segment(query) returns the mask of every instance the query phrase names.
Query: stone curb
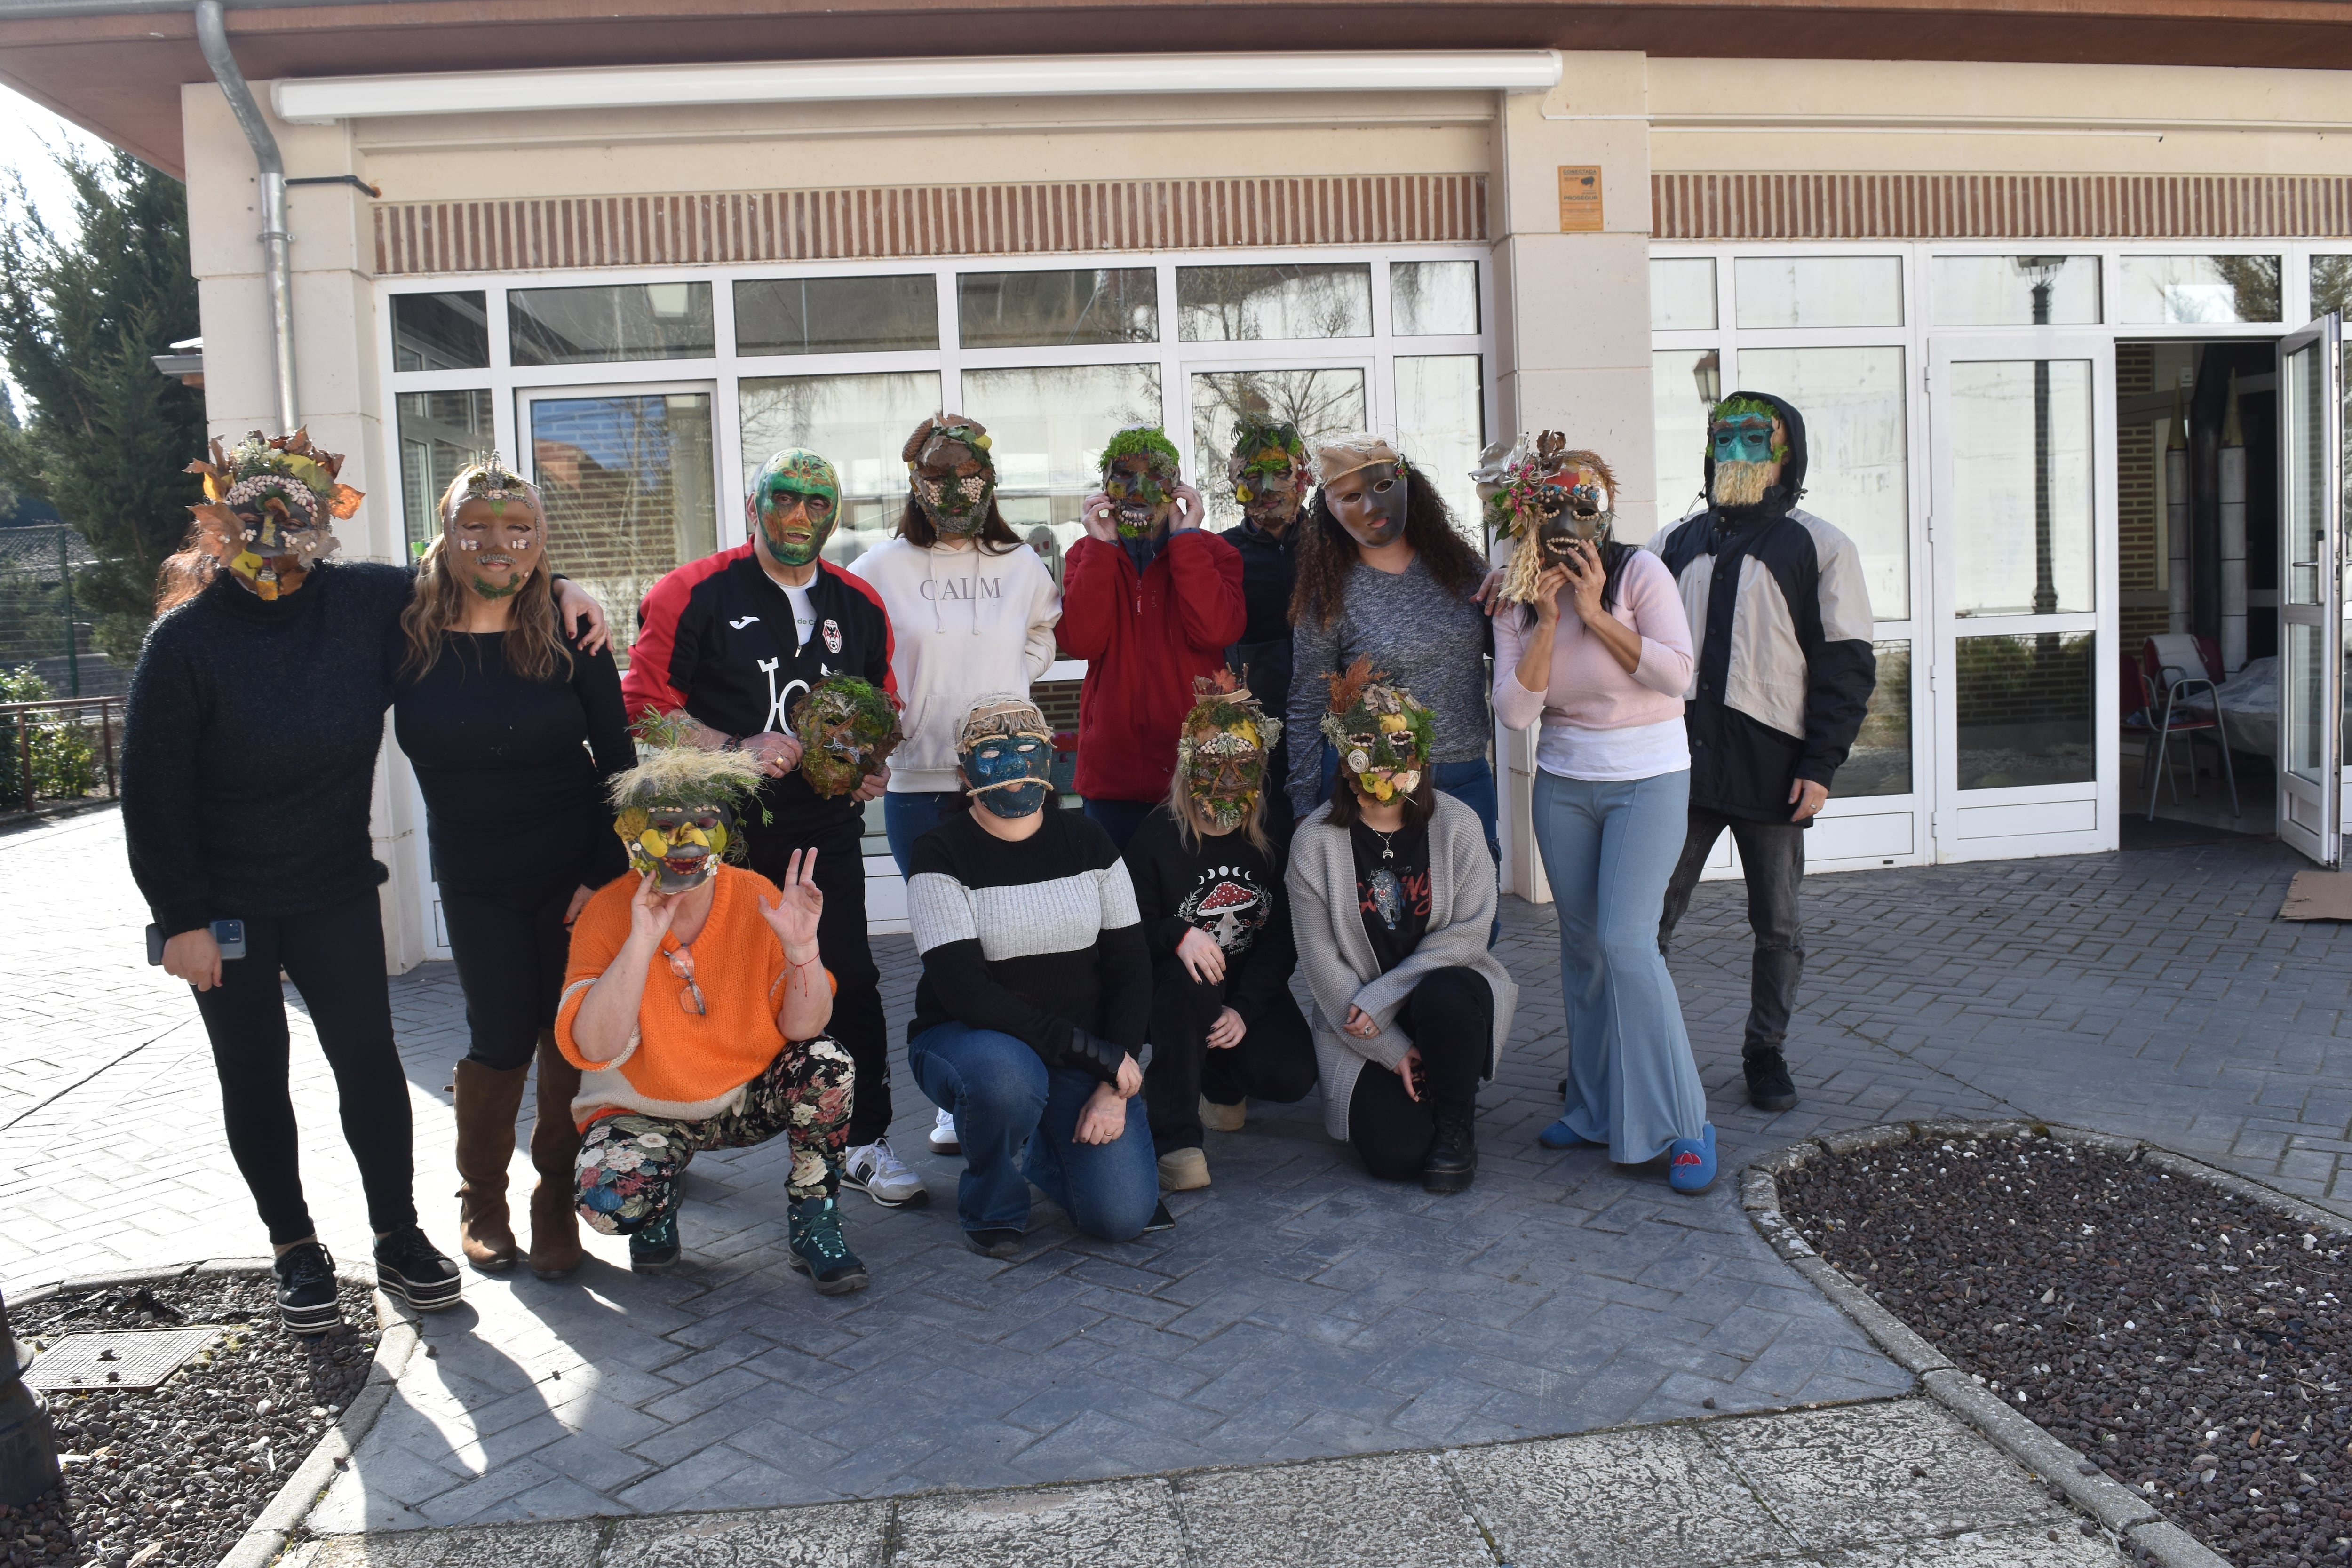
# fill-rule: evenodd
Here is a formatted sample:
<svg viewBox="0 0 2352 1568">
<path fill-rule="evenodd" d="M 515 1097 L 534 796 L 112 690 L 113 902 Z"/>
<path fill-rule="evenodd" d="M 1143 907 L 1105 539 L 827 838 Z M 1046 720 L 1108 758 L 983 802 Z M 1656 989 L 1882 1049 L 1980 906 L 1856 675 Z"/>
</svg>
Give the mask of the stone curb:
<svg viewBox="0 0 2352 1568">
<path fill-rule="evenodd" d="M 293 1531 L 314 1507 L 391 1399 L 394 1385 L 420 1341 L 415 1321 L 376 1285 L 373 1273 L 338 1268 L 339 1279 L 369 1288 L 380 1333 L 379 1344 L 363 1385 L 218 1564 L 218 1568 L 263 1568 L 276 1559 Z M 28 1306 L 61 1294 L 197 1277 L 268 1274 L 268 1258 L 209 1260 L 174 1268 L 119 1271 L 72 1278 L 40 1286 L 14 1300 L 11 1305 Z"/>
<path fill-rule="evenodd" d="M 2312 1231 L 2352 1240 L 2352 1222 L 2249 1179 L 2141 1141 L 2058 1124 L 2011 1120 L 1966 1121 L 1938 1120 L 1874 1126 L 1798 1142 L 1743 1171 L 1740 1201 L 1753 1226 L 1776 1252 L 1851 1319 L 1892 1359 L 1917 1375 L 1931 1396 L 1980 1430 L 2011 1457 L 2057 1488 L 2114 1535 L 2145 1550 L 2162 1568 L 2231 1568 L 2226 1560 L 2161 1515 L 2143 1494 L 2112 1479 L 2080 1452 L 1979 1385 L 1868 1293 L 1823 1260 L 1787 1220 L 1778 1205 L 1777 1177 L 1824 1155 L 1845 1155 L 1916 1141 L 2032 1135 L 2143 1162 L 2169 1173 L 2196 1179 L 2280 1214 Z"/>
</svg>

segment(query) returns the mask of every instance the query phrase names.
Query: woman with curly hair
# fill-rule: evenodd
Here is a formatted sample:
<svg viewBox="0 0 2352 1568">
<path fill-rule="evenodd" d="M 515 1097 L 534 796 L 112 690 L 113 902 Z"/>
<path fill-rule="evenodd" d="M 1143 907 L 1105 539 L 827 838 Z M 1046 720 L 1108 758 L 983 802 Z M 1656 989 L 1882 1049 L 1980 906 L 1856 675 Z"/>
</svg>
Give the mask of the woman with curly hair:
<svg viewBox="0 0 2352 1568">
<path fill-rule="evenodd" d="M 1436 788 L 1463 801 L 1478 817 L 1490 854 L 1499 859 L 1485 660 L 1493 645 L 1487 618 L 1475 597 L 1486 569 L 1477 552 L 1455 528 L 1449 508 L 1426 477 L 1379 436 L 1345 436 L 1318 447 L 1316 458 L 1320 487 L 1305 515 L 1297 546 L 1297 581 L 1292 603 L 1293 665 L 1286 727 L 1292 740 L 1288 788 L 1295 815 L 1302 818 L 1330 794 L 1336 761 L 1315 737 L 1328 679 L 1367 657 L 1386 679 L 1418 693 L 1439 717 L 1429 765 Z"/>
</svg>

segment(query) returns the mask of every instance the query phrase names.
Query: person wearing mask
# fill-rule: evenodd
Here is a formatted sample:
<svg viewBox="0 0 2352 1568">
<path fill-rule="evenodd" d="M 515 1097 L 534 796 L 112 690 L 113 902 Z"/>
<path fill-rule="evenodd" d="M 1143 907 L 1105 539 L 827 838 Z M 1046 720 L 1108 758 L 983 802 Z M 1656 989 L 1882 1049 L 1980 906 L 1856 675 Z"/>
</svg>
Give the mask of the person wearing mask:
<svg viewBox="0 0 2352 1568">
<path fill-rule="evenodd" d="M 536 1056 L 539 1090 L 530 1151 L 539 1179 L 531 1198 L 530 1267 L 542 1279 L 567 1276 L 583 1259 L 571 1192 L 577 1133 L 570 1112 L 579 1074 L 555 1047 L 552 1027 L 566 966 L 570 926 L 594 890 L 626 869 L 626 853 L 612 835 L 603 782 L 635 763 L 611 652 L 577 650 L 559 636 L 545 554 L 545 515 L 539 491 L 493 456 L 457 475 L 440 500 L 443 531 L 421 557 L 411 603 L 403 613 L 394 709 L 395 734 L 423 793 L 442 916 L 465 998 L 470 1047 L 454 1070 L 461 1253 L 472 1267 L 490 1273 L 512 1268 L 519 1255 L 506 1196 L 518 1110 Z"/>
<path fill-rule="evenodd" d="M 1296 525 L 1313 485 L 1311 459 L 1295 426 L 1288 423 L 1245 416 L 1236 426 L 1226 467 L 1244 521 L 1218 535 L 1233 545 L 1240 557 L 1246 622 L 1240 638 L 1225 652 L 1228 666 L 1241 674 L 1251 690 L 1270 715 L 1287 714 L 1292 667 L 1290 606 L 1296 584 Z M 1285 740 L 1268 756 L 1269 781 L 1260 809 L 1265 832 L 1278 848 L 1287 843 L 1295 818 L 1286 787 L 1290 748 Z"/>
<path fill-rule="evenodd" d="M 1487 506 L 1498 536 L 1514 541 L 1496 633 L 1495 710 L 1501 723 L 1521 731 L 1541 720 L 1532 806 L 1533 833 L 1556 903 L 1570 1058 L 1563 1114 L 1538 1136 L 1547 1148 L 1604 1144 L 1613 1163 L 1637 1165 L 1664 1156 L 1675 1191 L 1704 1192 L 1716 1176 L 1715 1136 L 1673 980 L 1652 936 L 1685 829 L 1690 766 L 1679 700 L 1691 671 L 1690 635 L 1674 580 L 1656 559 L 1612 538 L 1615 479 L 1596 453 L 1567 450 L 1563 436 L 1547 431 L 1510 466 Z"/>
<path fill-rule="evenodd" d="M 1805 837 L 1857 735 L 1875 685 L 1874 624 L 1858 551 L 1845 534 L 1794 505 L 1803 493 L 1808 455 L 1803 420 L 1796 407 L 1771 395 L 1735 392 L 1712 410 L 1706 468 L 1709 506 L 1654 537 L 1647 545 L 1675 577 L 1694 636 L 1696 663 L 1684 710 L 1692 760 L 1686 836 L 1664 897 L 1657 943 L 1664 954 L 1715 844 L 1727 827 L 1738 849 L 1754 939 L 1750 1009 L 1741 1048 L 1750 1104 L 1775 1113 L 1798 1103 L 1784 1046 L 1804 960 L 1800 895 Z"/>
<path fill-rule="evenodd" d="M 229 1149 L 270 1236 L 281 1318 L 295 1333 L 321 1334 L 340 1321 L 334 1260 L 320 1242 L 303 1194 L 289 1079 L 290 1037 L 279 973 L 292 979 L 336 1079 L 342 1131 L 361 1173 L 381 1286 L 422 1311 L 447 1308 L 460 1297 L 460 1274 L 416 1224 L 409 1091 L 393 1032 L 378 889 L 389 872 L 371 856 L 370 809 L 385 712 L 393 699 L 393 646 L 412 590 L 407 568 L 334 561 L 333 521 L 354 515 L 361 495 L 337 479 L 341 457 L 314 447 L 304 432 L 270 439 L 258 432 L 190 466 L 205 487 L 187 548 L 167 562 L 158 609 L 130 684 L 121 761 L 122 814 L 131 870 L 163 939 L 162 967 L 191 986 L 213 1050 Z M 603 646 L 601 609 L 569 584 L 560 584 L 564 624 L 587 616 L 593 633 L 582 647 Z M 211 926 L 218 920 L 243 922 L 244 956 L 225 957 Z"/>
<path fill-rule="evenodd" d="M 1143 1088 L 1162 1189 L 1185 1192 L 1211 1184 L 1202 1146 L 1204 1129 L 1241 1131 L 1249 1099 L 1295 1102 L 1314 1088 L 1318 1071 L 1308 1026 L 1287 986 L 1297 961 L 1277 853 L 1263 826 L 1263 815 L 1282 727 L 1230 670 L 1195 683 L 1198 700 L 1183 722 L 1169 799 L 1148 817 L 1124 853 L 1154 968 L 1150 1039 L 1153 1048 Z"/>
<path fill-rule="evenodd" d="M 794 853 L 814 848 L 824 910 L 820 942 L 837 987 L 829 1026 L 856 1063 L 856 1095 L 842 1181 L 887 1207 L 929 1201 L 920 1179 L 895 1155 L 887 1140 L 892 1108 L 886 1020 L 867 932 L 862 840 L 865 804 L 887 790 L 887 766 L 845 795 L 823 795 L 798 770 L 803 750 L 792 716 L 805 694 L 830 675 L 849 674 L 897 699 L 889 617 L 873 584 L 823 558 L 823 549 L 839 521 L 839 483 L 833 465 L 814 452 L 793 447 L 772 456 L 756 475 L 746 500 L 748 542 L 669 572 L 646 594 L 623 692 L 633 721 L 650 712 L 680 721 L 686 742 L 709 750 L 748 752 L 770 779 L 745 821 L 749 868 L 780 885 Z"/>
<path fill-rule="evenodd" d="M 1433 788 L 1427 760 L 1436 743 L 1437 718 L 1402 688 L 1383 684 L 1364 657 L 1330 679 L 1322 734 L 1339 754 L 1341 788 L 1297 826 L 1286 874 L 1297 950 L 1313 1003 L 1312 1025 L 1329 1134 L 1350 1143 L 1376 1179 L 1420 1182 L 1440 1194 L 1465 1190 L 1476 1175 L 1475 1098 L 1478 1082 L 1496 1074 L 1516 1006 L 1517 986 L 1490 950 L 1488 931 L 1498 901 L 1496 869 L 1470 806 Z"/>
<path fill-rule="evenodd" d="M 923 1092 L 954 1117 L 967 1166 L 959 1184 L 958 1218 L 967 1246 L 988 1258 L 1012 1258 L 1023 1245 L 1034 1183 L 1087 1235 L 1118 1242 L 1172 1222 L 1160 1206 L 1152 1139 L 1139 1093 L 1144 1080 L 1138 1060 L 1151 1002 L 1150 963 L 1129 874 L 1105 831 L 1087 816 L 1051 805 L 1052 736 L 1039 710 L 1025 698 L 1008 691 L 975 700 L 958 731 L 960 770 L 973 808 L 948 817 L 916 845 L 908 889 L 909 921 L 922 968 L 908 1030 L 908 1065 Z"/>
<path fill-rule="evenodd" d="M 1086 537 L 1074 542 L 1066 557 L 1061 646 L 1089 663 L 1082 691 L 1075 784 L 1088 814 L 1120 848 L 1166 793 L 1175 763 L 1174 738 L 1192 700 L 1192 681 L 1224 667 L 1225 649 L 1246 627 L 1240 559 L 1231 543 L 1202 530 L 1205 503 L 1181 478 L 1178 450 L 1160 429 L 1132 426 L 1115 434 L 1099 458 L 1103 488 L 1082 504 Z"/>
<path fill-rule="evenodd" d="M 1391 681 L 1421 695 L 1438 717 L 1433 753 L 1419 760 L 1436 788 L 1462 801 L 1475 812 L 1491 855 L 1499 865 L 1486 658 L 1493 645 L 1486 616 L 1476 596 L 1486 570 L 1477 552 L 1456 529 L 1448 508 L 1426 476 L 1376 435 L 1339 437 L 1316 452 L 1320 488 L 1303 520 L 1297 545 L 1297 583 L 1291 608 L 1294 654 L 1286 724 L 1292 745 L 1287 785 L 1294 812 L 1302 816 L 1328 792 L 1340 765 L 1315 731 L 1328 679 L 1366 658 Z"/>
</svg>

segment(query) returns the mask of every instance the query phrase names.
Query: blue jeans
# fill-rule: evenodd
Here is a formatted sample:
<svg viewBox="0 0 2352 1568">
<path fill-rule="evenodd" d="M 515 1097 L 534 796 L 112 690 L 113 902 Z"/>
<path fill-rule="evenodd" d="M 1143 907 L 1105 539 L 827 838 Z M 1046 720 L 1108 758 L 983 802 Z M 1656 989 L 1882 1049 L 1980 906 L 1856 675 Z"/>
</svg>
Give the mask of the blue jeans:
<svg viewBox="0 0 2352 1568">
<path fill-rule="evenodd" d="M 1532 829 L 1555 900 L 1561 952 L 1561 986 L 1570 1050 L 1569 1079 L 1562 1121 L 1581 1140 L 1608 1145 L 1612 1162 L 1638 1164 L 1664 1154 L 1672 1140 L 1699 1137 L 1708 1116 L 1676 991 L 1654 933 L 1687 830 L 1689 772 L 1685 769 L 1641 780 L 1609 782 L 1573 780 L 1538 771 L 1533 785 Z"/>
<path fill-rule="evenodd" d="M 888 847 L 902 879 L 908 876 L 914 844 L 939 824 L 944 805 L 960 798 L 955 792 L 890 792 L 883 796 L 885 828 Z"/>
<path fill-rule="evenodd" d="M 1470 806 L 1478 816 L 1491 854 L 1499 867 L 1498 798 L 1493 766 L 1484 758 L 1475 758 L 1465 761 L 1435 764 L 1432 781 L 1437 789 Z M 1329 799 L 1337 783 L 1338 754 L 1327 742 L 1318 742 L 1322 752 L 1321 784 L 1315 802 L 1318 805 Z"/>
<path fill-rule="evenodd" d="M 1122 852 L 1144 820 L 1160 801 L 1134 801 L 1088 798 L 1084 805 L 1085 815 L 1104 828 L 1117 848 Z"/>
<path fill-rule="evenodd" d="M 1140 1234 L 1159 1203 L 1158 1167 L 1141 1094 L 1128 1100 L 1123 1135 L 1108 1144 L 1080 1144 L 1073 1137 L 1079 1113 L 1097 1085 L 1092 1076 L 1069 1068 L 1048 1068 L 1029 1045 L 1009 1035 L 952 1022 L 930 1027 L 909 1043 L 908 1060 L 918 1085 L 935 1104 L 953 1114 L 967 1168 L 958 1185 L 958 1220 L 966 1230 L 1026 1229 L 1032 1182 L 1064 1209 L 1079 1230 L 1102 1239 L 1125 1242 Z"/>
</svg>

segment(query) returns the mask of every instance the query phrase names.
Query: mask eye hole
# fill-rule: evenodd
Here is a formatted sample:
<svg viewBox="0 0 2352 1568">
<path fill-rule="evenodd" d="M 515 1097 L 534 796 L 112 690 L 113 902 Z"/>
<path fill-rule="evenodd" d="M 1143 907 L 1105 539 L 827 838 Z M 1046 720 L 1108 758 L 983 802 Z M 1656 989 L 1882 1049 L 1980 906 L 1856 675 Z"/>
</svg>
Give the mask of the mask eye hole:
<svg viewBox="0 0 2352 1568">
<path fill-rule="evenodd" d="M 1040 749 L 1040 743 L 1033 739 L 1024 739 L 1018 742 L 1014 748 L 1016 752 L 1025 756 L 1034 753 Z"/>
<path fill-rule="evenodd" d="M 1384 495 L 1393 489 L 1397 482 L 1394 479 L 1385 479 L 1375 482 L 1371 488 L 1373 494 Z"/>
</svg>

